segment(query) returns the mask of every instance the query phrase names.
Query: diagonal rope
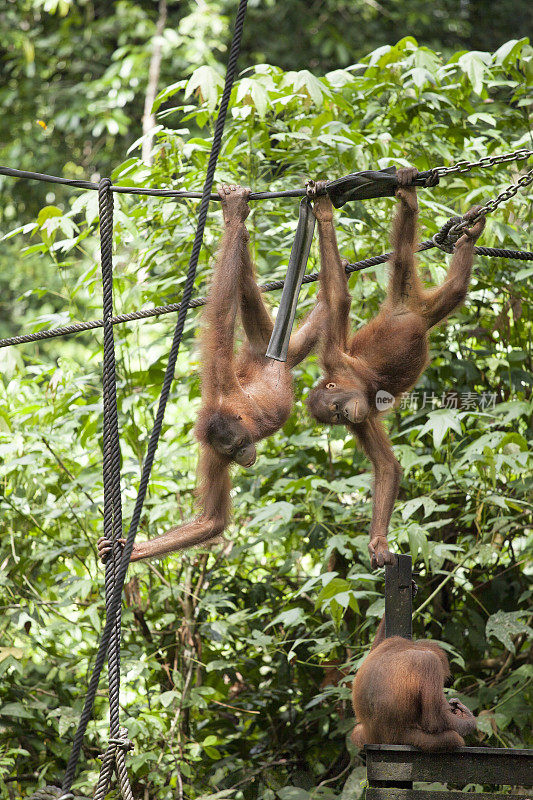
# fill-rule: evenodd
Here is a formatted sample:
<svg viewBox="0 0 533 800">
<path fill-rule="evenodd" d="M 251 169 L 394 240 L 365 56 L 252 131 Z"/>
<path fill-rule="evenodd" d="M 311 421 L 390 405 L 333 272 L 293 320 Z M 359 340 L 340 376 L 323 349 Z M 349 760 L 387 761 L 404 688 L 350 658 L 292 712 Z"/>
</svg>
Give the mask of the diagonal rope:
<svg viewBox="0 0 533 800">
<path fill-rule="evenodd" d="M 115 579 L 115 584 L 86 697 L 73 743 L 62 786 L 63 792 L 68 792 L 72 786 L 86 728 L 91 717 L 100 675 L 106 656 L 107 650 L 121 605 L 122 591 L 142 511 L 152 467 L 162 427 L 166 407 L 173 379 L 180 344 L 192 291 L 206 223 L 210 196 L 216 166 L 222 143 L 222 138 L 230 97 L 235 75 L 247 5 L 247 0 L 240 0 L 238 8 L 228 62 L 225 83 L 217 118 L 198 218 L 198 222 L 181 303 L 155 421 L 142 470 L 137 498 L 126 542 Z"/>
<path fill-rule="evenodd" d="M 0 348 L 66 336 L 104 327 L 104 319 L 96 319 L 50 329 L 45 329 L 29 334 L 0 339 Z M 180 310 L 182 303 L 178 302 L 112 316 L 111 321 L 113 325 L 166 315 Z M 475 254 L 488 257 L 528 261 L 533 261 L 533 251 L 525 251 L 500 248 L 474 247 Z M 393 254 L 389 252 L 351 263 L 346 266 L 346 273 L 350 274 L 386 262 Z M 283 288 L 285 280 L 277 280 L 263 284 L 259 287 L 262 292 L 274 291 Z M 438 245 L 432 238 L 420 243 L 417 252 L 422 252 Z M 196 308 L 205 305 L 207 297 L 197 297 L 189 302 L 188 308 Z M 307 284 L 318 280 L 320 274 L 315 272 L 304 276 L 302 284 Z"/>
</svg>

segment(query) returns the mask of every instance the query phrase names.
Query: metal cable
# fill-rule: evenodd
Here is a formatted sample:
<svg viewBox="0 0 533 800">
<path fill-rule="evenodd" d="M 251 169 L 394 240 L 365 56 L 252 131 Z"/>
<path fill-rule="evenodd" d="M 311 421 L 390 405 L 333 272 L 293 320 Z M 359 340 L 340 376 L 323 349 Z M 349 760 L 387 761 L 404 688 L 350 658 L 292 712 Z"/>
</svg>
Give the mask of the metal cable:
<svg viewBox="0 0 533 800">
<path fill-rule="evenodd" d="M 99 184 L 94 182 L 62 178 L 57 176 L 35 172 L 16 169 L 0 165 L 0 175 L 11 177 L 65 185 L 75 188 L 94 190 L 99 189 Z M 114 193 L 163 197 L 178 199 L 203 199 L 203 192 L 183 190 L 164 189 L 111 185 L 110 190 Z M 271 198 L 281 198 L 286 197 L 291 198 L 304 196 L 306 192 L 305 187 L 296 189 L 275 191 L 264 191 L 252 192 L 248 200 L 261 200 Z M 210 193 L 209 201 L 220 201 L 220 196 L 216 193 Z"/>
<path fill-rule="evenodd" d="M 74 740 L 62 787 L 64 791 L 70 790 L 79 758 L 86 728 L 91 716 L 101 671 L 105 661 L 107 648 L 115 625 L 115 618 L 121 603 L 123 587 L 142 510 L 172 382 L 187 312 L 193 288 L 207 217 L 210 195 L 221 144 L 228 106 L 235 75 L 247 5 L 247 0 L 240 0 L 235 22 L 223 93 L 217 118 L 198 218 L 197 228 L 179 312 L 155 421 L 142 470 L 137 498 L 125 546 L 121 558 L 109 611 L 101 638 L 78 727 Z"/>
<path fill-rule="evenodd" d="M 465 173 L 477 167 L 486 168 L 502 163 L 525 160 L 533 156 L 533 151 L 526 148 L 521 149 L 500 155 L 485 157 L 475 162 L 459 161 L 453 165 L 435 167 L 428 171 L 434 175 L 434 183 L 429 180 L 425 183 L 428 187 L 434 185 L 440 177 L 448 174 Z M 52 175 L 0 166 L 0 173 L 9 177 L 19 178 L 66 185 L 76 188 L 95 190 L 99 189 L 99 184 L 87 181 L 64 178 Z M 111 185 L 111 191 L 117 193 L 175 198 L 203 199 L 203 193 L 194 191 Z M 306 188 L 299 188 L 290 190 L 253 192 L 249 195 L 249 200 L 259 200 L 271 198 L 300 197 L 306 194 Z M 209 195 L 209 200 L 220 201 L 219 195 L 215 193 Z"/>
<path fill-rule="evenodd" d="M 34 333 L 0 339 L 0 348 L 75 334 L 90 330 L 104 327 L 104 319 L 96 319 L 51 329 L 45 329 Z M 113 325 L 160 316 L 179 311 L 182 304 L 179 302 L 113 316 L 110 321 Z M 474 252 L 478 255 L 490 257 L 529 261 L 533 261 L 533 252 L 498 248 L 475 247 Z M 349 263 L 346 267 L 346 272 L 350 274 L 385 262 L 393 255 L 389 252 L 353 263 Z M 282 289 L 284 285 L 283 279 L 262 284 L 259 288 L 263 292 L 267 292 Z M 418 253 L 435 246 L 439 246 L 435 240 L 426 240 L 419 245 Z M 195 308 L 205 305 L 207 297 L 198 297 L 190 301 L 188 307 Z M 302 283 L 307 284 L 318 280 L 319 273 L 310 273 L 304 276 Z M 449 251 L 442 247 L 447 253 Z"/>
</svg>

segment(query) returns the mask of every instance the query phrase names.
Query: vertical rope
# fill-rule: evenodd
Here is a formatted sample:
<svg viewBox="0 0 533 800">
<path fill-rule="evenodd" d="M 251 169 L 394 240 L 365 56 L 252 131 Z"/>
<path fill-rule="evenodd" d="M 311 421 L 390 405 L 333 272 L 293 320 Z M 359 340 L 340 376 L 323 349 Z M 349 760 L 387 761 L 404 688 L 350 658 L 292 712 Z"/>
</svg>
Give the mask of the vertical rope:
<svg viewBox="0 0 533 800">
<path fill-rule="evenodd" d="M 118 737 L 110 738 L 106 752 L 101 756 L 102 760 L 102 765 L 93 800 L 104 800 L 108 793 L 109 786 L 112 776 L 114 770 L 116 770 L 120 794 L 124 800 L 134 800 L 129 780 L 126 763 L 125 754 L 128 750 L 132 749 L 133 745 L 128 739 L 126 729 L 120 727 Z"/>
<path fill-rule="evenodd" d="M 101 268 L 103 293 L 104 346 L 102 387 L 103 401 L 103 477 L 104 497 L 103 536 L 113 543 L 115 503 L 112 488 L 113 483 L 114 427 L 111 419 L 113 405 L 116 413 L 116 380 L 113 330 L 109 322 L 113 312 L 112 273 L 113 199 L 110 189 L 111 180 L 104 178 L 100 181 L 98 192 L 100 231 Z M 114 695 L 119 692 L 120 672 L 119 659 L 120 627 L 117 631 L 116 621 L 120 624 L 121 607 L 115 615 L 115 624 L 110 637 L 108 669 L 109 674 L 110 728 L 111 736 L 118 729 L 117 708 Z M 114 545 L 108 557 L 105 568 L 105 587 L 106 619 L 110 617 L 113 593 L 116 582 L 116 554 Z M 114 766 L 114 747 L 105 753 L 95 794 L 103 796 L 107 793 Z"/>
<path fill-rule="evenodd" d="M 115 763 L 115 747 L 109 747 L 102 758 L 102 763 L 94 797 L 97 798 L 102 798 L 106 796 L 112 775 Z"/>
<path fill-rule="evenodd" d="M 112 254 L 113 220 L 113 197 L 110 189 L 111 181 L 107 178 L 100 180 L 99 197 L 101 251 L 101 262 L 103 293 L 104 343 L 103 388 L 104 423 L 103 428 L 104 538 L 113 541 L 112 551 L 107 560 L 105 572 L 106 617 L 112 609 L 112 599 L 116 581 L 116 573 L 121 554 L 118 542 L 122 535 L 122 518 L 120 484 L 120 450 L 116 390 L 116 368 L 113 327 L 111 320 L 113 313 L 113 277 Z M 117 736 L 119 729 L 120 648 L 121 605 L 115 614 L 115 628 L 110 637 L 109 660 L 110 730 L 112 737 Z"/>
<path fill-rule="evenodd" d="M 113 264 L 112 257 L 113 235 L 113 195 L 111 191 L 111 181 L 106 177 L 99 183 L 99 207 L 103 301 L 104 341 L 103 376 L 103 437 L 104 537 L 112 542 L 112 550 L 107 559 L 105 573 L 106 619 L 111 618 L 114 622 L 110 637 L 108 665 L 110 716 L 110 743 L 106 752 L 95 794 L 95 800 L 103 800 L 108 791 L 119 748 L 115 742 L 123 738 L 119 727 L 120 709 L 120 676 L 121 604 L 113 610 L 113 598 L 121 555 L 119 541 L 122 536 L 122 516 L 120 474 L 120 442 L 118 422 L 115 350 L 113 327 Z M 122 783 L 125 787 L 127 796 L 132 797 L 126 771 L 124 753 L 121 749 L 123 770 Z"/>
<path fill-rule="evenodd" d="M 213 179 L 220 150 L 230 96 L 235 76 L 247 5 L 247 0 L 240 0 L 238 8 L 228 62 L 225 83 L 215 127 L 212 146 L 201 200 L 195 237 L 191 254 L 179 312 L 155 421 L 142 470 L 137 498 L 126 542 L 116 577 L 115 586 L 85 700 L 62 785 L 63 791 L 68 791 L 72 786 L 86 728 L 91 716 L 99 679 L 112 633 L 115 628 L 115 617 L 121 604 L 122 589 L 141 515 L 172 382 L 189 303 L 191 299 L 207 216 Z"/>
</svg>

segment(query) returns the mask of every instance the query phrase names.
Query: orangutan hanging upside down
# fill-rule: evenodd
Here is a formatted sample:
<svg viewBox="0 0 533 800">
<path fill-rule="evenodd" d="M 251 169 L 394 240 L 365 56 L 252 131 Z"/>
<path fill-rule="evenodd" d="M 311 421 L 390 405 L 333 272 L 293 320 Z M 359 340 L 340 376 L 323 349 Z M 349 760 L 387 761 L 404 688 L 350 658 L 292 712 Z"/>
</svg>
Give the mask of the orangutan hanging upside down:
<svg viewBox="0 0 533 800">
<path fill-rule="evenodd" d="M 339 254 L 333 222 L 333 207 L 327 195 L 315 200 L 314 209 L 319 228 L 321 263 L 321 298 L 327 309 L 321 360 L 325 376 L 309 395 L 308 404 L 311 413 L 320 422 L 344 425 L 353 432 L 372 463 L 374 472 L 374 494 L 369 549 L 373 568 L 394 563 L 394 557 L 388 550 L 387 534 L 394 503 L 398 493 L 401 471 L 380 418 L 380 410 L 375 404 L 382 398 L 392 401 L 415 384 L 428 363 L 428 331 L 444 319 L 464 301 L 469 286 L 475 242 L 484 228 L 484 219 L 478 222 L 458 239 L 446 279 L 439 288 L 424 290 L 417 271 L 414 256 L 417 238 L 417 195 L 412 183 L 418 172 L 415 168 L 397 170 L 399 186 L 396 193 L 399 203 L 392 230 L 393 252 L 387 296 L 377 316 L 353 335 L 349 335 L 349 314 L 351 302 L 344 265 Z M 475 206 L 465 216 L 474 217 L 477 210 Z"/>
<path fill-rule="evenodd" d="M 195 431 L 200 444 L 199 477 L 198 492 L 202 511 L 196 519 L 171 529 L 163 535 L 134 545 L 131 561 L 158 556 L 177 550 L 215 541 L 228 525 L 230 513 L 230 468 L 233 462 L 249 469 L 256 460 L 255 443 L 277 431 L 288 419 L 293 401 L 291 369 L 305 358 L 315 345 L 323 328 L 326 307 L 320 301 L 291 338 L 286 363 L 281 363 L 264 357 L 274 325 L 256 282 L 248 245 L 249 237 L 245 224 L 249 212 L 248 199 L 251 190 L 236 186 L 223 186 L 219 188 L 225 229 L 203 318 L 202 366 L 202 405 Z M 234 355 L 235 322 L 239 309 L 246 340 L 238 355 Z M 100 539 L 99 554 L 105 560 L 112 545 L 107 539 Z"/>
<path fill-rule="evenodd" d="M 464 746 L 463 737 L 476 729 L 476 719 L 469 709 L 457 699 L 446 700 L 443 687 L 450 674 L 448 661 L 445 652 L 438 644 L 429 640 L 413 641 L 397 636 L 384 639 L 385 629 L 382 619 L 371 649 L 355 676 L 352 689 L 352 701 L 357 723 L 351 735 L 355 746 L 362 747 L 366 744 L 402 744 L 414 746 L 426 751 L 446 750 Z"/>
</svg>

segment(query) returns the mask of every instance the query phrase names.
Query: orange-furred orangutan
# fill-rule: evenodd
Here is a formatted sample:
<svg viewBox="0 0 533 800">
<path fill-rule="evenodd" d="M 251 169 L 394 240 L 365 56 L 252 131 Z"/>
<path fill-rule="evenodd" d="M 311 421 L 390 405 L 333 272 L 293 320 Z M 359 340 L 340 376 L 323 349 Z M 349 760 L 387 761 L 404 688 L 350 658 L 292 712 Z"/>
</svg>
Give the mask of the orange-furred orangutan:
<svg viewBox="0 0 533 800">
<path fill-rule="evenodd" d="M 354 745 L 361 747 L 367 744 L 401 744 L 414 746 L 426 751 L 446 750 L 464 746 L 463 736 L 476 730 L 476 718 L 458 699 L 446 700 L 443 687 L 450 674 L 448 661 L 444 651 L 437 643 L 427 640 L 413 641 L 397 636 L 384 639 L 384 620 L 381 621 L 371 650 L 354 677 L 352 692 L 352 702 L 357 722 L 351 736 Z"/>
<path fill-rule="evenodd" d="M 321 297 L 327 309 L 321 359 L 324 376 L 309 395 L 308 408 L 317 421 L 330 424 L 344 424 L 355 436 L 372 463 L 374 474 L 374 491 L 369 550 L 373 568 L 393 563 L 394 557 L 388 548 L 387 534 L 394 503 L 398 493 L 401 471 L 380 418 L 383 411 L 375 404 L 382 396 L 392 401 L 415 384 L 428 363 L 428 332 L 464 301 L 470 281 L 475 242 L 484 228 L 484 219 L 475 223 L 457 242 L 446 279 L 440 287 L 430 290 L 423 289 L 414 260 L 417 237 L 417 194 L 412 182 L 418 173 L 414 168 L 398 169 L 398 206 L 392 229 L 393 251 L 387 295 L 377 316 L 354 334 L 349 333 L 349 316 L 351 301 L 344 264 L 339 255 L 333 221 L 333 207 L 327 195 L 316 198 L 314 212 L 318 222 L 321 259 Z M 471 209 L 466 216 L 472 218 L 477 213 L 478 207 Z"/>
<path fill-rule="evenodd" d="M 293 401 L 291 369 L 305 358 L 316 344 L 324 324 L 325 306 L 320 300 L 299 328 L 291 337 L 286 362 L 281 363 L 264 356 L 274 326 L 256 282 L 249 247 L 249 236 L 244 222 L 249 214 L 248 197 L 251 190 L 231 184 L 219 188 L 225 227 L 203 318 L 202 355 L 202 404 L 195 431 L 200 444 L 198 475 L 199 515 L 194 519 L 150 540 L 133 544 L 132 561 L 158 556 L 193 546 L 217 541 L 229 522 L 231 501 L 230 466 L 235 463 L 249 469 L 257 458 L 255 443 L 277 431 L 288 419 Z M 234 352 L 235 327 L 239 311 L 246 340 L 236 356 Z M 112 546 L 109 540 L 101 539 L 99 543 L 100 555 L 104 561 Z"/>
</svg>

